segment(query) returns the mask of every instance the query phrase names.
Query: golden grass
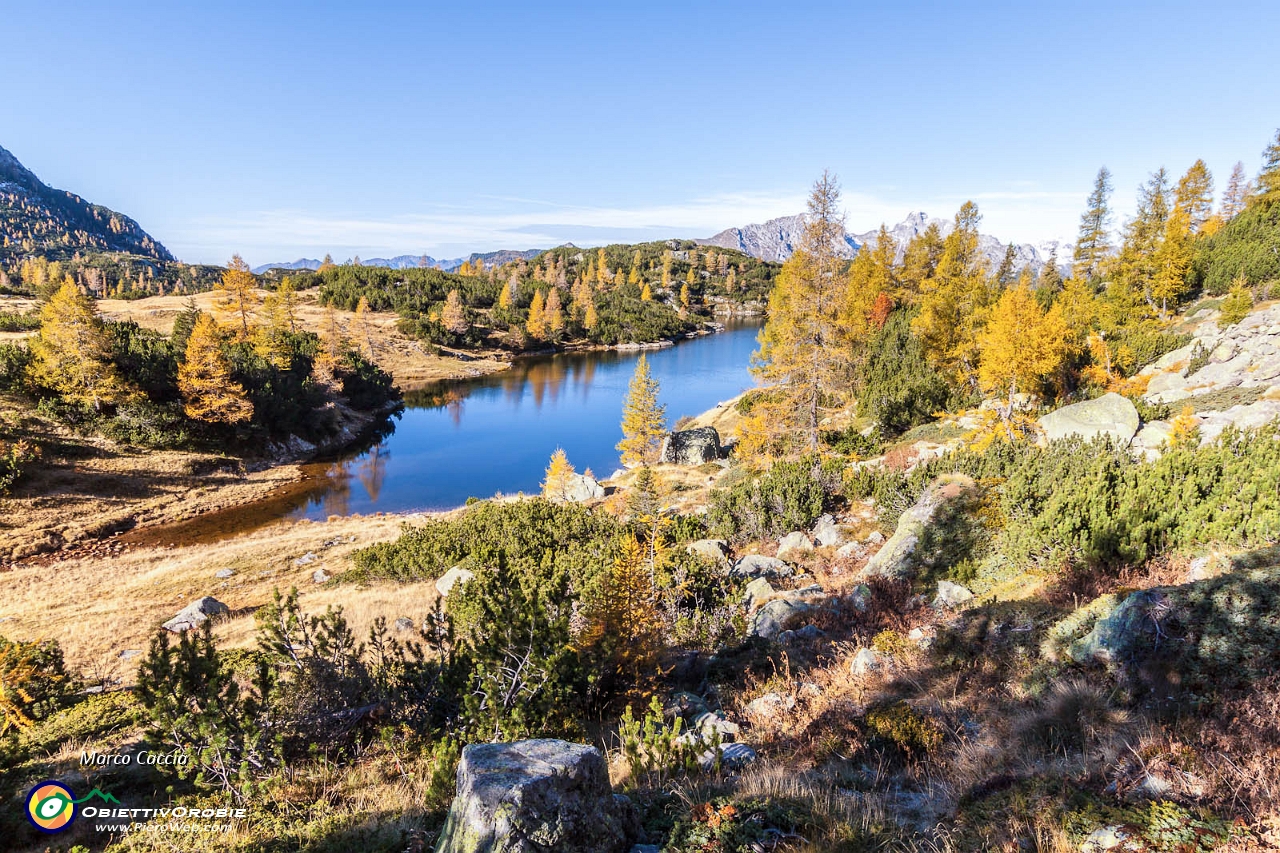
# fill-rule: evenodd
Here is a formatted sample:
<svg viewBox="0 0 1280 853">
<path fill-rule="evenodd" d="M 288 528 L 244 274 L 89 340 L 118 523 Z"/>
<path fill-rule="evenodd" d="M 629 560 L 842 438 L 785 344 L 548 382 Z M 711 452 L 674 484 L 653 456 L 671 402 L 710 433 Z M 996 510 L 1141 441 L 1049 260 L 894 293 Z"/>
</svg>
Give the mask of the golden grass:
<svg viewBox="0 0 1280 853">
<path fill-rule="evenodd" d="M 360 546 L 396 538 L 405 519 L 398 516 L 350 517 L 322 523 L 284 522 L 215 544 L 127 549 L 115 554 L 72 557 L 61 561 L 28 561 L 0 574 L 0 617 L 4 635 L 17 639 L 56 639 L 61 643 L 71 666 L 131 680 L 137 661 L 121 662 L 118 654 L 125 649 L 145 650 L 153 630 L 192 600 L 209 594 L 231 607 L 232 617 L 219 622 L 216 631 L 226 646 L 247 646 L 253 642 L 253 610 L 271 601 L 272 590 L 298 586 L 304 612 L 322 612 L 327 605 L 342 605 L 358 637 L 364 636 L 375 618 L 408 616 L 418 622 L 431 608 L 437 595 L 431 583 L 354 588 L 316 585 L 311 574 L 322 567 L 331 577 L 349 567 L 350 553 Z M 309 552 L 321 558 L 303 567 L 293 561 Z M 216 579 L 215 571 L 230 568 L 236 573 L 229 579 Z"/>
</svg>

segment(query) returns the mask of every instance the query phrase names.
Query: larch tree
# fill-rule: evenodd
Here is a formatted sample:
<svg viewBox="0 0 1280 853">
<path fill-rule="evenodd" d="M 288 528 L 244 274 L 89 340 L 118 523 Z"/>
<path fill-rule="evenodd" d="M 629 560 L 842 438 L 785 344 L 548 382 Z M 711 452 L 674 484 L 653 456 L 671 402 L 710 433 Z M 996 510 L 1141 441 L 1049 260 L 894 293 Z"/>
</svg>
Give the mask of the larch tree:
<svg viewBox="0 0 1280 853">
<path fill-rule="evenodd" d="M 335 267 L 335 264 L 330 253 L 326 253 L 317 271 L 323 272 L 327 271 Z M 420 259 L 420 265 L 425 267 L 425 263 L 421 263 L 423 259 Z"/>
<path fill-rule="evenodd" d="M 1153 309 L 1158 311 L 1161 319 L 1167 319 L 1169 303 L 1176 302 L 1187 290 L 1187 274 L 1194 252 L 1192 244 L 1191 217 L 1187 209 L 1178 203 L 1166 221 L 1162 239 L 1153 257 L 1155 269 L 1150 284 L 1148 301 Z"/>
<path fill-rule="evenodd" d="M 376 357 L 372 337 L 372 324 L 369 317 L 370 307 L 367 299 L 363 294 L 359 300 L 355 312 L 355 326 L 357 331 L 364 340 L 369 359 L 372 360 Z"/>
<path fill-rule="evenodd" d="M 666 417 L 665 406 L 659 403 L 659 383 L 652 377 L 646 356 L 642 354 L 639 358 L 624 402 L 621 426 L 623 438 L 617 445 L 623 465 L 631 467 L 656 461 L 662 437 L 666 434 Z"/>
<path fill-rule="evenodd" d="M 1263 165 L 1256 179 L 1257 191 L 1258 196 L 1274 196 L 1280 193 L 1280 129 L 1278 129 L 1274 141 L 1263 151 Z"/>
<path fill-rule="evenodd" d="M 968 200 L 956 215 L 954 227 L 943 240 L 942 251 L 932 275 L 920 284 L 920 311 L 912 322 L 912 330 L 919 336 L 931 361 L 958 380 L 974 382 L 977 363 L 977 334 L 997 293 L 989 284 L 984 260 L 979 250 L 979 225 L 981 217 L 975 204 Z"/>
<path fill-rule="evenodd" d="M 208 423 L 233 424 L 245 422 L 252 418 L 254 409 L 243 388 L 233 381 L 228 363 L 222 350 L 222 343 L 216 321 L 209 315 L 201 314 L 188 340 L 184 358 L 178 369 L 178 385 L 184 404 L 184 412 L 192 419 Z"/>
<path fill-rule="evenodd" d="M 1187 214 L 1190 234 L 1198 234 L 1213 213 L 1213 179 L 1211 173 L 1202 159 L 1198 159 L 1179 180 L 1174 195 L 1175 205 L 1184 209 Z"/>
<path fill-rule="evenodd" d="M 66 401 L 90 406 L 99 412 L 103 406 L 127 401 L 137 394 L 120 375 L 111 359 L 112 352 L 109 336 L 91 298 L 80 291 L 68 275 L 61 286 L 40 310 L 40 331 L 28 344 L 33 358 L 29 376 L 37 384 L 54 391 Z"/>
<path fill-rule="evenodd" d="M 906 245 L 900 271 L 898 276 L 901 289 L 900 294 L 893 294 L 900 299 L 910 302 L 916 301 L 924 282 L 932 277 L 942 256 L 943 246 L 943 238 L 941 230 L 935 222 L 930 222 L 924 230 L 914 236 Z"/>
<path fill-rule="evenodd" d="M 470 326 L 466 316 L 466 312 L 457 289 L 451 289 L 447 295 L 445 304 L 441 313 L 441 323 L 451 334 L 460 336 L 466 334 Z"/>
<path fill-rule="evenodd" d="M 334 380 L 348 347 L 348 343 L 342 329 L 335 309 L 331 305 L 326 307 L 319 331 L 319 344 L 313 364 L 313 373 L 323 383 L 328 383 Z"/>
<path fill-rule="evenodd" d="M 648 282 L 645 282 L 641 291 L 640 297 L 641 301 L 652 301 L 653 297 L 652 291 Z"/>
<path fill-rule="evenodd" d="M 990 318 L 979 337 L 981 362 L 978 373 L 980 385 L 985 392 L 1006 394 L 1005 405 L 998 410 L 1010 440 L 1014 439 L 1012 427 L 1018 389 L 1038 395 L 1038 386 L 1059 372 L 1069 353 L 1069 331 L 1058 304 L 1044 312 L 1025 283 L 1004 291 L 992 311 Z"/>
<path fill-rule="evenodd" d="M 1111 213 L 1109 205 L 1112 188 L 1110 172 L 1104 165 L 1097 174 L 1093 189 L 1088 198 L 1087 208 L 1080 221 L 1079 234 L 1074 253 L 1074 275 L 1092 280 L 1099 276 L 1104 261 L 1110 253 L 1109 233 Z"/>
<path fill-rule="evenodd" d="M 553 286 L 549 290 L 544 309 L 544 316 L 548 335 L 553 338 L 557 338 L 565 330 L 565 320 L 558 288 Z"/>
<path fill-rule="evenodd" d="M 216 304 L 218 308 L 230 317 L 232 325 L 236 327 L 236 335 L 239 340 L 249 340 L 254 315 L 261 302 L 256 286 L 256 281 L 246 262 L 236 253 L 228 264 L 228 268 L 223 274 Z"/>
<path fill-rule="evenodd" d="M 541 340 L 546 338 L 547 332 L 547 325 L 544 313 L 544 298 L 541 290 L 535 290 L 529 309 L 526 324 L 526 330 L 531 337 Z"/>
<path fill-rule="evenodd" d="M 580 276 L 575 282 L 571 291 L 571 311 L 574 317 L 581 318 L 585 316 L 587 309 L 593 298 L 590 286 L 586 280 Z"/>
<path fill-rule="evenodd" d="M 599 324 L 599 319 L 596 307 L 593 300 L 589 296 L 583 319 L 583 326 L 589 332 L 594 331 Z"/>
<path fill-rule="evenodd" d="M 549 500 L 562 503 L 568 500 L 571 482 L 576 472 L 574 466 L 568 461 L 566 452 L 561 448 L 556 448 L 551 457 L 545 473 L 542 489 L 543 496 Z"/>
<path fill-rule="evenodd" d="M 682 284 L 679 296 L 680 310 L 682 314 L 687 313 L 690 308 L 690 290 L 687 282 Z"/>
<path fill-rule="evenodd" d="M 1155 305 L 1151 290 L 1156 271 L 1156 257 L 1164 239 L 1170 210 L 1168 178 L 1166 170 L 1162 167 L 1152 174 L 1146 183 L 1140 187 L 1136 215 L 1125 225 L 1122 243 L 1118 254 L 1108 262 L 1109 272 L 1108 293 L 1110 302 L 1125 316 L 1141 313 L 1140 302 L 1144 301 L 1154 309 Z"/>
<path fill-rule="evenodd" d="M 607 257 L 603 247 L 598 250 L 596 269 L 597 284 L 601 287 L 608 283 L 608 279 L 609 273 L 607 265 Z"/>
<path fill-rule="evenodd" d="M 883 223 L 876 239 L 862 246 L 851 264 L 845 299 L 843 325 L 856 360 L 872 327 L 872 315 L 878 300 L 884 313 L 875 325 L 876 329 L 882 326 L 892 306 L 892 296 L 898 289 L 895 271 L 896 242 Z"/>
<path fill-rule="evenodd" d="M 610 568 L 603 596 L 597 634 L 608 641 L 614 651 L 611 662 L 613 671 L 609 675 L 615 678 L 629 680 L 655 675 L 659 652 L 662 647 L 661 636 L 662 625 L 658 617 L 657 599 L 650 559 L 645 547 L 633 533 L 623 536 L 618 556 Z"/>
<path fill-rule="evenodd" d="M 759 450 L 777 446 L 780 439 L 793 439 L 800 449 L 817 449 L 822 408 L 847 385 L 848 363 L 842 319 L 847 285 L 843 272 L 844 218 L 839 208 L 840 192 L 836 177 L 827 171 L 815 182 L 810 195 L 805 227 L 797 249 L 782 267 L 770 299 L 768 320 L 760 335 L 760 348 L 753 357 L 752 371 L 758 381 L 771 386 L 768 402 L 743 425 L 744 440 Z"/>
<path fill-rule="evenodd" d="M 1223 195 L 1221 201 L 1219 214 L 1224 221 L 1229 221 L 1244 209 L 1248 193 L 1249 182 L 1242 162 L 1237 162 L 1234 166 Z"/>
</svg>

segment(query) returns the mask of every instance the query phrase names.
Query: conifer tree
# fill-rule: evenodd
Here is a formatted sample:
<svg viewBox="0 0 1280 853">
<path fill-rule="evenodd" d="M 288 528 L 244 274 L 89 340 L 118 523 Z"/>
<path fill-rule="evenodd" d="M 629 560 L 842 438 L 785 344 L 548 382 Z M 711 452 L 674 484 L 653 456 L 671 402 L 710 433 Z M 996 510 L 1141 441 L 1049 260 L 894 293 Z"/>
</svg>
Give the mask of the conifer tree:
<svg viewBox="0 0 1280 853">
<path fill-rule="evenodd" d="M 239 341 L 249 339 L 253 317 L 261 301 L 256 289 L 256 281 L 246 262 L 236 253 L 228 264 L 227 270 L 223 273 L 217 303 L 218 308 L 230 316 Z"/>
<path fill-rule="evenodd" d="M 594 300 L 589 297 L 584 315 L 583 322 L 584 328 L 589 332 L 594 331 L 597 327 L 599 323 L 599 319 L 596 307 L 595 308 Z"/>
<path fill-rule="evenodd" d="M 576 472 L 573 465 L 568 461 L 565 451 L 561 448 L 556 448 L 551 457 L 542 486 L 543 496 L 549 500 L 560 503 L 568 501 L 571 482 Z"/>
<path fill-rule="evenodd" d="M 1186 278 L 1193 254 L 1191 226 L 1191 218 L 1186 208 L 1178 204 L 1166 221 L 1162 240 L 1154 255 L 1155 270 L 1151 280 L 1149 301 L 1153 308 L 1157 308 L 1162 319 L 1167 318 L 1169 303 L 1177 301 L 1187 289 Z"/>
<path fill-rule="evenodd" d="M 642 289 L 640 299 L 643 301 L 651 301 L 653 297 L 651 288 L 648 282 L 645 283 Z"/>
<path fill-rule="evenodd" d="M 607 639 L 614 651 L 611 662 L 614 678 L 632 680 L 654 675 L 661 642 L 661 624 L 657 616 L 657 603 L 652 573 L 645 548 L 633 533 L 622 538 L 619 554 L 610 568 L 603 598 L 603 610 L 599 634 Z"/>
<path fill-rule="evenodd" d="M 725 289 L 731 293 L 737 290 L 737 285 L 736 268 L 730 268 L 728 271 L 725 282 Z"/>
<path fill-rule="evenodd" d="M 229 365 L 222 351 L 220 337 L 216 323 L 210 315 L 202 314 L 195 324 L 187 344 L 184 358 L 178 369 L 178 386 L 184 402 L 184 412 L 192 419 L 210 423 L 233 424 L 250 420 L 253 415 L 253 407 L 242 387 L 232 380 Z"/>
<path fill-rule="evenodd" d="M 664 250 L 662 257 L 662 271 L 661 284 L 664 289 L 669 289 L 671 281 L 671 272 L 673 260 L 673 256 L 671 250 Z"/>
<path fill-rule="evenodd" d="M 332 382 L 338 372 L 344 355 L 348 347 L 348 342 L 343 332 L 336 312 L 331 304 L 326 309 L 319 331 L 319 345 L 313 364 L 313 371 L 318 379 L 324 383 Z"/>
<path fill-rule="evenodd" d="M 878 326 L 882 326 L 892 305 L 891 294 L 898 290 L 894 264 L 896 253 L 896 242 L 883 223 L 877 237 L 861 247 L 851 264 L 842 321 L 847 340 L 856 357 L 860 354 L 861 346 L 868 335 L 873 311 L 879 299 L 884 316 L 878 320 Z"/>
<path fill-rule="evenodd" d="M 1097 174 L 1093 190 L 1088 198 L 1086 211 L 1081 217 L 1078 240 L 1075 249 L 1073 275 L 1092 280 L 1099 276 L 1102 264 L 1110 252 L 1109 235 L 1110 214 L 1109 201 L 1112 189 L 1110 172 L 1104 165 Z"/>
<path fill-rule="evenodd" d="M 634 285 L 639 284 L 640 280 L 640 273 L 638 265 L 633 264 L 628 275 L 628 283 Z"/>
<path fill-rule="evenodd" d="M 470 326 L 460 295 L 457 289 L 451 289 L 447 295 L 445 304 L 441 314 L 441 322 L 450 333 L 456 335 L 465 335 Z"/>
<path fill-rule="evenodd" d="M 320 266 L 317 271 L 324 272 L 335 267 L 335 264 L 330 253 L 326 253 Z M 419 265 L 426 265 L 422 264 Z"/>
<path fill-rule="evenodd" d="M 1061 289 L 1063 282 L 1056 254 L 1056 248 L 1054 248 L 1039 273 L 1037 285 L 1042 290 L 1052 293 Z"/>
<path fill-rule="evenodd" d="M 768 321 L 760 335 L 761 347 L 753 357 L 752 371 L 759 380 L 772 387 L 766 404 L 743 424 L 743 438 L 750 450 L 760 453 L 777 447 L 779 440 L 811 450 L 818 448 L 818 429 L 824 402 L 846 386 L 848 364 L 842 325 L 847 284 L 840 272 L 843 265 L 840 253 L 844 245 L 844 220 L 839 208 L 840 191 L 836 177 L 825 171 L 814 185 L 808 203 L 807 221 L 798 249 L 782 267 L 770 299 Z"/>
<path fill-rule="evenodd" d="M 639 358 L 624 402 L 621 426 L 623 437 L 616 447 L 621 453 L 622 463 L 629 467 L 655 461 L 661 440 L 666 433 L 666 407 L 658 402 L 659 384 L 651 375 L 646 356 L 642 354 Z"/>
<path fill-rule="evenodd" d="M 608 282 L 608 271 L 606 254 L 603 247 L 598 250 L 596 268 L 597 284 L 602 287 Z"/>
<path fill-rule="evenodd" d="M 941 258 L 943 249 L 943 237 L 940 229 L 935 222 L 930 222 L 925 229 L 913 237 L 905 248 L 899 278 L 901 289 L 900 299 L 910 302 L 916 301 L 924 282 L 932 277 Z"/>
<path fill-rule="evenodd" d="M 105 405 L 124 402 L 137 395 L 119 374 L 113 362 L 110 340 L 93 300 L 78 289 L 70 276 L 66 276 L 61 286 L 40 310 L 40 332 L 31 340 L 29 345 L 33 360 L 28 374 L 36 384 L 54 391 L 66 401 L 91 406 L 97 412 Z"/>
<path fill-rule="evenodd" d="M 363 338 L 368 352 L 368 356 L 371 361 L 376 358 L 372 336 L 372 324 L 369 317 L 370 307 L 367 299 L 363 294 L 359 300 L 355 312 L 355 319 L 356 329 Z"/>
<path fill-rule="evenodd" d="M 688 282 L 682 284 L 679 296 L 679 300 L 682 314 L 690 309 L 690 292 Z"/>
<path fill-rule="evenodd" d="M 1018 388 L 1037 394 L 1038 385 L 1058 373 L 1068 356 L 1068 329 L 1060 307 L 1055 305 L 1046 312 L 1042 310 L 1028 287 L 1021 284 L 1005 291 L 992 310 L 990 319 L 978 338 L 982 361 L 979 370 L 980 386 L 987 392 L 1007 392 L 1006 404 L 999 412 L 1007 427 L 1013 417 Z"/>
<path fill-rule="evenodd" d="M 541 340 L 546 338 L 547 332 L 547 325 L 544 313 L 544 298 L 541 290 L 536 290 L 530 306 L 526 323 L 526 330 L 531 337 Z"/>
<path fill-rule="evenodd" d="M 1182 207 L 1188 217 L 1189 230 L 1191 234 L 1199 233 L 1212 214 L 1213 202 L 1213 180 L 1210 172 L 1202 159 L 1198 159 L 1179 180 L 1175 194 L 1175 206 Z"/>
<path fill-rule="evenodd" d="M 571 311 L 574 316 L 580 318 L 584 317 L 588 306 L 592 301 L 592 292 L 589 284 L 581 275 L 575 282 L 571 292 Z"/>
<path fill-rule="evenodd" d="M 1249 183 L 1242 162 L 1237 162 L 1234 166 L 1226 188 L 1221 201 L 1220 210 L 1221 219 L 1228 222 L 1244 209 Z"/>
<path fill-rule="evenodd" d="M 514 301 L 518 284 L 518 278 L 513 274 L 504 285 L 499 297 L 499 307 L 503 309 L 510 309 Z"/>
<path fill-rule="evenodd" d="M 549 290 L 544 309 L 544 316 L 548 335 L 553 338 L 558 337 L 565 327 L 565 321 L 558 288 L 553 286 Z"/>
<path fill-rule="evenodd" d="M 1280 193 L 1280 129 L 1278 129 L 1274 141 L 1263 151 L 1263 164 L 1256 180 L 1258 196 L 1273 196 Z"/>
<path fill-rule="evenodd" d="M 932 275 L 920 284 L 920 311 L 912 322 L 912 329 L 919 336 L 933 364 L 958 379 L 973 382 L 977 365 L 977 334 L 985 319 L 985 315 L 997 294 L 988 284 L 985 265 L 979 250 L 979 225 L 981 218 L 976 205 L 970 201 L 965 203 L 955 217 L 955 226 L 943 241 L 942 253 Z"/>
</svg>

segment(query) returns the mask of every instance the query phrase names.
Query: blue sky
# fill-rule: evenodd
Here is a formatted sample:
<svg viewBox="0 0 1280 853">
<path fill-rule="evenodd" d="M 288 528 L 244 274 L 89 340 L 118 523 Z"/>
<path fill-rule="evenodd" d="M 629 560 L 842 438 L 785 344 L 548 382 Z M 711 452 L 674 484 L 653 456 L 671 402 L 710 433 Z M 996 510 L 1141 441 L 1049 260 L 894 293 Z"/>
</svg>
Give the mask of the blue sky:
<svg viewBox="0 0 1280 853">
<path fill-rule="evenodd" d="M 238 250 L 253 264 L 332 252 L 338 258 L 424 252 L 446 258 L 474 250 L 708 235 L 722 228 L 800 211 L 811 181 L 827 166 L 843 183 L 850 230 L 867 230 L 917 209 L 949 217 L 966 197 L 978 201 L 988 233 L 1022 242 L 1071 237 L 1095 172 L 1104 162 L 1115 174 L 1117 208 L 1126 213 L 1145 174 L 1164 164 L 1176 175 L 1203 156 L 1222 188 L 1236 159 L 1252 171 L 1280 123 L 1280 66 L 1272 40 L 1280 27 L 1280 4 L 1271 2 L 873 3 L 573 3 L 77 2 L 1 0 L 0 142 L 47 182 L 125 212 L 186 261 L 221 262 Z"/>
</svg>

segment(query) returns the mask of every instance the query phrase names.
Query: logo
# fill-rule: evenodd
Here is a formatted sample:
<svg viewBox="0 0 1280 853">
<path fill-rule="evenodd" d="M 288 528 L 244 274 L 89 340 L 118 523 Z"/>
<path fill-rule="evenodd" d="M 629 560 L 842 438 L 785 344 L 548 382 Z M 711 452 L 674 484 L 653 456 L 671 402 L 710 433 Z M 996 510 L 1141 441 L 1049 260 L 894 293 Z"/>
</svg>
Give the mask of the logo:
<svg viewBox="0 0 1280 853">
<path fill-rule="evenodd" d="M 28 820 L 39 830 L 46 833 L 56 833 L 65 830 L 74 819 L 77 805 L 88 801 L 96 797 L 106 802 L 120 803 L 113 795 L 96 788 L 83 798 L 77 799 L 68 787 L 56 781 L 50 780 L 38 784 L 29 791 L 26 803 Z"/>
</svg>

